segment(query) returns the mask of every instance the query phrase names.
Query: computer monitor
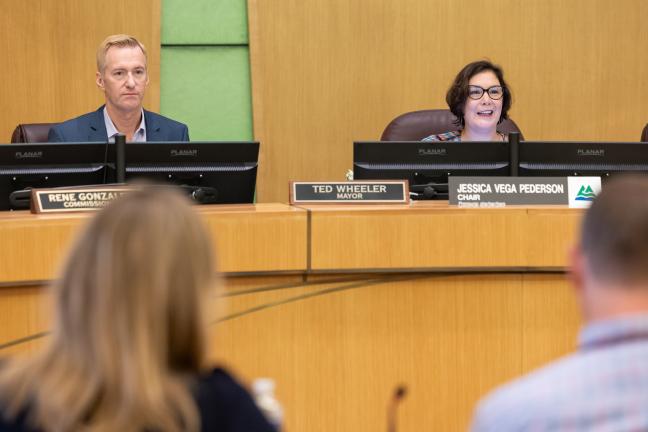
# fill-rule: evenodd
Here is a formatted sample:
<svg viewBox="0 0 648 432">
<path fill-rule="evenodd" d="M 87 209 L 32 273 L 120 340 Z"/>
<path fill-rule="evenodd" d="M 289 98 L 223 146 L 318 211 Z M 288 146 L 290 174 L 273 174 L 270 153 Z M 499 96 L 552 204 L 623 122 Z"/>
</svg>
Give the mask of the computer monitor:
<svg viewBox="0 0 648 432">
<path fill-rule="evenodd" d="M 44 188 L 101 184 L 106 181 L 107 145 L 99 143 L 46 143 L 44 144 L 0 144 L 0 210 L 20 209 L 29 208 L 28 195 L 23 199 L 10 199 L 13 192 L 34 188 Z"/>
<path fill-rule="evenodd" d="M 508 142 L 403 142 L 390 141 L 374 142 L 355 142 L 353 160 L 354 180 L 405 179 L 409 181 L 412 198 L 426 198 L 447 199 L 447 184 L 449 176 L 509 176 L 510 147 Z"/>
<path fill-rule="evenodd" d="M 554 176 L 558 177 L 571 176 L 600 176 L 603 181 L 615 174 L 623 172 L 634 173 L 648 173 L 648 143 L 644 142 L 579 142 L 557 141 L 521 141 L 519 145 L 519 176 Z"/>
<path fill-rule="evenodd" d="M 193 195 L 196 200 L 205 203 L 233 204 L 238 203 L 252 203 L 254 199 L 258 162 L 259 142 L 149 142 L 147 143 L 129 143 L 125 145 L 126 177 L 127 182 L 137 179 L 145 179 L 156 182 L 170 183 L 182 186 L 193 187 Z"/>
</svg>

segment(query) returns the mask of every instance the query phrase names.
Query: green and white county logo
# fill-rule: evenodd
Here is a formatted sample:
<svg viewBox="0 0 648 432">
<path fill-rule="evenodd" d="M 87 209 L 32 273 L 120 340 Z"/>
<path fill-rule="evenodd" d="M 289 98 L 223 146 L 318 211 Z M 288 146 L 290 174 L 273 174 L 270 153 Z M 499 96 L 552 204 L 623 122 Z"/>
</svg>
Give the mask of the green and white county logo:
<svg viewBox="0 0 648 432">
<path fill-rule="evenodd" d="M 591 186 L 589 185 L 582 185 L 579 190 L 575 198 L 576 201 L 591 201 L 595 198 L 595 194 Z"/>
</svg>

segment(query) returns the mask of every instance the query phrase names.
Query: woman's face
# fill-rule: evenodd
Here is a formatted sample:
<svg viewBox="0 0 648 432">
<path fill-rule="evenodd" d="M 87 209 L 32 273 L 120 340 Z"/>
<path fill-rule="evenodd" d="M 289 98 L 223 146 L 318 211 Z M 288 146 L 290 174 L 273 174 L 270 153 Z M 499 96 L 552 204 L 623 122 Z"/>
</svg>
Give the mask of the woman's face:
<svg viewBox="0 0 648 432">
<path fill-rule="evenodd" d="M 493 71 L 487 70 L 474 75 L 469 81 L 469 95 L 465 103 L 464 110 L 464 115 L 465 127 L 472 130 L 489 131 L 494 132 L 500 118 L 503 101 L 503 93 L 498 79 Z"/>
</svg>

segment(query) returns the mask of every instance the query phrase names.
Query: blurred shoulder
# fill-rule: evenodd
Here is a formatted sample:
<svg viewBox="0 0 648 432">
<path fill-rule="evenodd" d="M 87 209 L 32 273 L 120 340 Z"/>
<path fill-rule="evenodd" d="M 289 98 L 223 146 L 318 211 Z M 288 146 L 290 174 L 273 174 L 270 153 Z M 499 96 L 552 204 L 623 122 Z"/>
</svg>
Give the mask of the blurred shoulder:
<svg viewBox="0 0 648 432">
<path fill-rule="evenodd" d="M 472 432 L 535 430 L 546 430 L 547 424 L 560 424 L 565 419 L 587 411 L 587 392 L 593 388 L 588 384 L 592 377 L 590 372 L 595 364 L 585 359 L 577 353 L 565 357 L 494 390 L 479 402 L 474 414 Z"/>
<path fill-rule="evenodd" d="M 231 375 L 225 369 L 215 368 L 210 372 L 201 376 L 198 381 L 196 392 L 196 400 L 200 413 L 202 425 L 202 430 L 217 430 L 233 432 L 275 432 L 275 428 L 270 425 L 257 406 L 249 392 Z"/>
<path fill-rule="evenodd" d="M 209 372 L 199 377 L 198 384 L 198 390 L 202 392 L 208 392 L 212 394 L 217 394 L 221 396 L 228 396 L 239 395 L 242 393 L 247 393 L 243 386 L 227 371 L 221 368 L 214 368 Z"/>
</svg>

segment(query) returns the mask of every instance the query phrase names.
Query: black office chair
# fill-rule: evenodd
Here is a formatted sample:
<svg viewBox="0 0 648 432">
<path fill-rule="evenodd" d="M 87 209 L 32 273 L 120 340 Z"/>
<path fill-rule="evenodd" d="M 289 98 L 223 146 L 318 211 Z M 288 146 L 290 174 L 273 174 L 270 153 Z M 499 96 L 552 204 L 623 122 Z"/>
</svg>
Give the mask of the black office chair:
<svg viewBox="0 0 648 432">
<path fill-rule="evenodd" d="M 457 118 L 447 109 L 433 109 L 410 112 L 398 116 L 389 123 L 382 134 L 381 141 L 418 141 L 430 135 L 443 133 L 456 130 L 458 128 L 454 121 Z M 523 138 L 522 134 L 518 127 L 513 120 L 507 119 L 498 125 L 497 130 L 505 134 L 512 132 L 519 132 L 521 141 Z"/>
</svg>

